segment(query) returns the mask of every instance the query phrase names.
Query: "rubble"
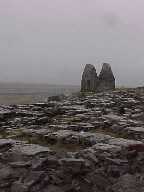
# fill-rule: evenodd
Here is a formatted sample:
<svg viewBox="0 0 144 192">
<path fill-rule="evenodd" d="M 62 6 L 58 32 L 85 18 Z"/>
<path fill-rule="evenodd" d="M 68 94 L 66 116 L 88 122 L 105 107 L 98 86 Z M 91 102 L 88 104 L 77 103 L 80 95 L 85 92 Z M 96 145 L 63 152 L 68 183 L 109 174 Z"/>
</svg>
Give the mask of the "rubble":
<svg viewBox="0 0 144 192">
<path fill-rule="evenodd" d="M 144 192 L 144 111 L 144 97 L 142 92 L 138 93 L 137 90 L 132 89 L 130 90 L 117 90 L 103 93 L 80 95 L 81 94 L 64 97 L 52 97 L 45 103 L 39 103 L 23 105 L 4 105 L 0 107 L 0 161 L 0 191 L 5 192 L 44 192 L 48 191 L 53 192 L 113 192 Z M 124 109 L 125 113 L 120 113 L 121 105 Z"/>
</svg>

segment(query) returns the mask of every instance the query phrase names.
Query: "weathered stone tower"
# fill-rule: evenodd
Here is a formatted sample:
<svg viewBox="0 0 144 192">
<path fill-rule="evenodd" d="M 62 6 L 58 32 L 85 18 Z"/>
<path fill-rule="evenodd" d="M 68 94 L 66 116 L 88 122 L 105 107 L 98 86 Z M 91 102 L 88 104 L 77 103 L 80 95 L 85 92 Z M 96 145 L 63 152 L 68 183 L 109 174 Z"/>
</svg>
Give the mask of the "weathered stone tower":
<svg viewBox="0 0 144 192">
<path fill-rule="evenodd" d="M 102 69 L 99 75 L 99 81 L 98 90 L 101 91 L 111 90 L 115 89 L 115 78 L 112 71 L 110 64 L 106 63 L 104 63 L 102 67 Z"/>
<path fill-rule="evenodd" d="M 98 81 L 98 79 L 95 67 L 94 66 L 90 64 L 86 64 L 82 77 L 81 86 L 81 91 L 86 92 L 86 91 L 91 92 L 92 90 L 92 92 L 96 90 L 97 85 Z"/>
<path fill-rule="evenodd" d="M 96 70 L 94 66 L 90 64 L 86 64 L 82 77 L 81 86 L 81 91 L 83 92 L 87 92 L 104 91 L 111 90 L 115 89 L 115 79 L 112 71 L 111 68 L 110 64 L 106 63 L 104 63 L 102 67 L 102 69 L 98 77 L 96 71 Z"/>
</svg>

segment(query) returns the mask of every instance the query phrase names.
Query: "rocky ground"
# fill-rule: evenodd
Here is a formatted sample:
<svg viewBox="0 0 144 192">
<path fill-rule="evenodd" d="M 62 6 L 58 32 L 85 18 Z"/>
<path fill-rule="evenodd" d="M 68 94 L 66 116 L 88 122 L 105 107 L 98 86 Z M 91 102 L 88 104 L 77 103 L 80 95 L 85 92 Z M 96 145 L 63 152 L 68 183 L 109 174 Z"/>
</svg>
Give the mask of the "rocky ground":
<svg viewBox="0 0 144 192">
<path fill-rule="evenodd" d="M 47 103 L 40 103 L 25 105 L 0 105 L 0 192 L 144 192 L 144 94 L 138 93 L 134 90 L 118 90 L 116 91 L 103 93 L 83 95 L 77 95 L 69 97 L 51 97 Z"/>
</svg>

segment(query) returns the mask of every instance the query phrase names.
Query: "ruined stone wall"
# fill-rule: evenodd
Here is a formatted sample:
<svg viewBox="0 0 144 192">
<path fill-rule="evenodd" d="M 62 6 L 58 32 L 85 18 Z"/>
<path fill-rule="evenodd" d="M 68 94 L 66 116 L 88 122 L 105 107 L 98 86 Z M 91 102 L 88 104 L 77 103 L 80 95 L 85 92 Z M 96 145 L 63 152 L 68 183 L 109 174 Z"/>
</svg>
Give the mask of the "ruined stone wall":
<svg viewBox="0 0 144 192">
<path fill-rule="evenodd" d="M 99 75 L 99 81 L 98 90 L 103 91 L 107 90 L 111 90 L 115 89 L 115 80 L 110 64 L 106 63 L 104 63 L 102 67 L 102 69 Z"/>
<path fill-rule="evenodd" d="M 81 91 L 86 92 L 103 91 L 111 90 L 115 89 L 115 78 L 112 71 L 110 64 L 106 63 L 104 63 L 102 67 L 102 69 L 98 77 L 96 71 L 96 70 L 94 66 L 90 64 L 86 64 L 82 77 L 81 86 Z"/>
<path fill-rule="evenodd" d="M 86 66 L 83 73 L 82 78 L 81 87 L 81 91 L 90 91 L 88 92 L 92 91 L 95 91 L 96 90 L 97 82 L 98 84 L 98 79 L 95 67 L 94 66 L 90 64 L 86 64 Z"/>
<path fill-rule="evenodd" d="M 115 88 L 115 83 L 112 81 L 99 81 L 99 84 L 96 90 L 99 91 L 105 91 L 114 90 Z"/>
</svg>

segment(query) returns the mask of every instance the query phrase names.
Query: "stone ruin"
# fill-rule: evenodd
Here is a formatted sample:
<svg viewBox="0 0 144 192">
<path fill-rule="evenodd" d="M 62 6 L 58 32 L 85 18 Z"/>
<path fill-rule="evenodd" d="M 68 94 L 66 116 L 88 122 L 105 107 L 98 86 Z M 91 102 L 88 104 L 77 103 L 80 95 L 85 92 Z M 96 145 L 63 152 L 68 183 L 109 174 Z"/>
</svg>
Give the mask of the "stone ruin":
<svg viewBox="0 0 144 192">
<path fill-rule="evenodd" d="M 106 63 L 103 63 L 102 69 L 98 77 L 95 67 L 91 64 L 86 64 L 82 77 L 81 86 L 81 91 L 84 92 L 88 92 L 103 91 L 114 90 L 115 88 L 115 78 L 112 71 L 110 64 Z"/>
</svg>

